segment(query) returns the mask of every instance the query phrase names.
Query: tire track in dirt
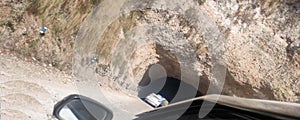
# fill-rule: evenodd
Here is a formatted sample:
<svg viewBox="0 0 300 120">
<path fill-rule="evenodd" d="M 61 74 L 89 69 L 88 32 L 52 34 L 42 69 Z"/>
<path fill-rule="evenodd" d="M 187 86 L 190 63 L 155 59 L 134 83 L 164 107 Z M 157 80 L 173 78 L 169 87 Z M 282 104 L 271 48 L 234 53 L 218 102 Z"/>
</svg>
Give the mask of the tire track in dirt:
<svg viewBox="0 0 300 120">
<path fill-rule="evenodd" d="M 31 117 L 22 112 L 18 110 L 8 109 L 3 109 L 2 111 L 1 109 L 1 114 L 5 117 L 1 117 L 1 120 L 31 120 Z"/>
<path fill-rule="evenodd" d="M 32 114 L 31 112 L 36 112 L 41 115 L 38 116 L 34 115 L 34 116 L 39 118 L 43 118 L 47 117 L 46 111 L 43 105 L 48 104 L 52 102 L 50 98 L 51 98 L 50 93 L 47 91 L 41 86 L 37 84 L 23 81 L 21 80 L 17 80 L 13 81 L 10 81 L 3 83 L 0 84 L 1 94 L 1 99 L 2 107 L 4 107 L 4 109 L 9 109 L 15 114 L 5 114 L 5 119 L 10 119 L 10 117 L 19 116 L 17 115 L 24 116 L 21 118 L 28 118 L 21 114 L 24 114 L 30 118 L 31 118 Z M 16 109 L 20 111 L 16 112 L 10 109 Z"/>
<path fill-rule="evenodd" d="M 15 80 L 17 81 L 10 81 L 3 83 L 0 84 L 1 91 L 2 96 L 9 94 L 22 93 L 26 93 L 26 95 L 32 96 L 38 100 L 39 101 L 46 101 L 42 103 L 49 103 L 52 101 L 48 98 L 52 98 L 51 97 L 50 93 L 41 86 L 35 83 L 32 83 L 20 80 Z"/>
<path fill-rule="evenodd" d="M 76 93 L 76 89 L 73 83 L 71 76 L 66 74 L 51 67 L 43 66 L 34 62 L 21 59 L 10 55 L 0 54 L 0 86 L 1 115 L 1 119 L 8 120 L 24 120 L 28 119 L 33 120 L 48 120 L 52 119 L 52 113 L 54 104 L 59 100 L 66 96 L 70 94 Z"/>
<path fill-rule="evenodd" d="M 128 95 L 115 90 L 108 87 L 103 86 L 99 89 L 101 89 L 101 93 L 98 93 L 92 90 L 91 94 L 86 94 L 83 92 L 78 90 L 80 86 L 74 81 L 79 81 L 81 80 L 73 76 L 67 74 L 52 67 L 41 65 L 31 61 L 24 60 L 10 55 L 0 54 L 0 89 L 1 113 L 2 111 L 1 118 L 4 120 L 28 120 L 26 119 L 35 120 L 53 120 L 52 113 L 54 105 L 58 101 L 71 94 L 81 94 L 96 100 L 97 100 L 105 105 L 105 98 L 108 103 L 107 103 L 115 113 L 116 116 L 115 119 L 119 119 L 132 118 L 131 113 L 135 113 L 142 112 L 142 110 L 147 110 L 143 108 L 152 109 L 147 104 L 135 97 L 128 96 Z M 86 88 L 90 88 L 91 85 L 95 85 L 97 87 L 101 87 L 95 81 L 82 87 Z M 100 94 L 103 92 L 103 97 L 99 98 L 95 97 L 94 94 Z M 136 104 L 136 107 L 132 108 L 132 104 Z M 106 79 L 104 78 L 97 78 L 98 79 Z"/>
<path fill-rule="evenodd" d="M 47 113 L 45 109 L 44 109 L 42 104 L 35 98 L 31 96 L 20 93 L 16 93 L 14 94 L 10 94 L 3 96 L 1 96 L 1 105 L 2 109 L 6 109 L 21 110 L 19 111 L 29 116 L 34 118 L 35 119 L 46 120 L 47 118 Z M 14 117 L 12 116 L 4 116 L 7 117 Z"/>
</svg>

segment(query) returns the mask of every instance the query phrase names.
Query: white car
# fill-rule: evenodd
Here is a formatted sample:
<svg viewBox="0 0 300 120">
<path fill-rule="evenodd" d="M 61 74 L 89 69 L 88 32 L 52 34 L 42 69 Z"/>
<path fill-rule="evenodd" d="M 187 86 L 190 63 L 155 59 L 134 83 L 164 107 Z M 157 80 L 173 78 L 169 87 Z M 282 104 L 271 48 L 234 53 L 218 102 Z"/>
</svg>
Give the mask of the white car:
<svg viewBox="0 0 300 120">
<path fill-rule="evenodd" d="M 152 93 L 146 97 L 145 100 L 147 102 L 151 105 L 155 107 L 160 107 L 158 106 L 162 105 L 163 101 L 167 101 L 165 98 L 158 94 Z"/>
</svg>

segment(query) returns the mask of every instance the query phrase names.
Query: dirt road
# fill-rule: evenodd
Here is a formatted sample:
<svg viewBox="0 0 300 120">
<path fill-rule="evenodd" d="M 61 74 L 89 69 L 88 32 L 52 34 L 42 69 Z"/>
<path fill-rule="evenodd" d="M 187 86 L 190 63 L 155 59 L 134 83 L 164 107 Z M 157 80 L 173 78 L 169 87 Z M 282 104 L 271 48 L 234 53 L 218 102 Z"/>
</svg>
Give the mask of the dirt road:
<svg viewBox="0 0 300 120">
<path fill-rule="evenodd" d="M 51 114 L 52 114 L 54 104 L 66 96 L 70 94 L 78 93 L 77 87 L 71 76 L 54 68 L 46 66 L 47 65 L 42 66 L 34 62 L 25 61 L 13 56 L 1 54 L 0 57 L 0 77 L 1 99 L 1 120 L 21 119 L 24 120 L 42 120 L 53 119 Z M 129 114 L 128 119 L 132 115 L 143 111 L 151 109 L 148 105 L 144 104 L 143 102 L 136 98 L 117 91 L 114 91 L 109 88 L 100 88 L 104 97 L 100 98 L 110 102 L 113 106 L 109 106 L 114 112 L 116 111 L 114 119 L 117 119 L 125 114 Z M 136 103 L 139 107 L 133 109 L 129 106 Z M 93 99 L 100 100 L 95 98 Z"/>
</svg>

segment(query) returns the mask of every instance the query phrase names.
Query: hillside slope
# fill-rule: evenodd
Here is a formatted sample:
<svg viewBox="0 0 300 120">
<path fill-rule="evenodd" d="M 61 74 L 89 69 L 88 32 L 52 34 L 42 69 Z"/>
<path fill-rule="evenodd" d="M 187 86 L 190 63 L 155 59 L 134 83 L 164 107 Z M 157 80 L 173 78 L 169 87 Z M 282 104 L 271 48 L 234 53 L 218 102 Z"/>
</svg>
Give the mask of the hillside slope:
<svg viewBox="0 0 300 120">
<path fill-rule="evenodd" d="M 125 92 L 137 95 L 143 81 L 149 82 L 148 72 L 152 64 L 161 64 L 167 76 L 195 85 L 201 93 L 206 94 L 210 84 L 213 91 L 207 93 L 221 92 L 227 95 L 251 98 L 269 99 L 282 101 L 299 102 L 300 98 L 300 45 L 300 0 L 237 0 L 219 1 L 191 0 L 187 1 L 175 0 L 169 3 L 162 0 L 147 1 L 143 0 L 119 0 L 112 2 L 108 0 L 75 0 L 71 1 L 53 0 L 28 0 L 20 1 L 2 0 L 0 4 L 0 52 L 13 53 L 21 58 L 33 60 L 45 66 L 53 66 L 69 73 L 73 70 L 77 74 L 91 72 L 96 73 L 102 73 L 106 66 L 110 67 L 108 73 L 113 83 L 110 87 L 120 86 Z M 98 58 L 91 71 L 79 70 L 83 65 L 91 62 L 92 57 Z M 39 30 L 44 26 L 49 27 L 45 35 L 40 37 Z M 220 73 L 220 79 L 214 77 Z M 216 70 L 216 65 L 221 71 Z M 90 74 L 81 74 L 85 76 Z"/>
</svg>

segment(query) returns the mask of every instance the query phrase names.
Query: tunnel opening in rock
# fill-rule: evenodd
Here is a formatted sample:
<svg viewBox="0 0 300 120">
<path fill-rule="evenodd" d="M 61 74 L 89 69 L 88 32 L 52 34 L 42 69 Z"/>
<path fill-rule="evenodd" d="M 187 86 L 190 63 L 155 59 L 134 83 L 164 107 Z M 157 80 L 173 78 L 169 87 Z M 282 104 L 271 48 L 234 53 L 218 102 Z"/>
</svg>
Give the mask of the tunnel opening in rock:
<svg viewBox="0 0 300 120">
<path fill-rule="evenodd" d="M 162 96 L 167 99 L 170 103 L 174 103 L 180 101 L 189 99 L 194 97 L 188 96 L 180 95 L 176 97 L 175 96 L 177 95 L 179 88 L 184 89 L 187 91 L 197 91 L 195 95 L 193 96 L 195 97 L 202 96 L 202 94 L 196 88 L 189 84 L 184 81 L 171 77 L 166 77 L 156 78 L 150 77 L 151 75 L 149 72 L 150 69 L 149 68 L 145 74 L 144 73 L 143 79 L 139 82 L 139 86 L 138 97 L 144 100 L 145 97 L 152 93 L 158 94 Z M 161 71 L 159 70 L 155 70 L 155 68 L 150 70 L 155 71 Z"/>
<path fill-rule="evenodd" d="M 155 93 L 160 95 L 167 99 L 170 103 L 174 103 L 180 101 L 189 99 L 195 97 L 201 96 L 203 95 L 199 92 L 197 87 L 191 85 L 187 82 L 181 79 L 181 66 L 179 63 L 179 61 L 175 55 L 169 50 L 164 49 L 162 45 L 156 44 L 156 52 L 159 57 L 159 61 L 155 64 L 149 65 L 141 80 L 138 84 L 139 88 L 138 93 L 138 97 L 142 99 L 143 99 L 148 95 L 152 93 Z M 179 90 L 185 90 L 185 92 L 192 93 L 196 93 L 193 95 L 178 95 L 176 94 L 180 94 Z M 190 80 L 189 78 L 186 80 Z"/>
<path fill-rule="evenodd" d="M 179 87 L 183 87 L 184 89 L 188 89 L 192 91 L 197 91 L 197 89 L 192 86 L 188 84 L 183 81 L 179 80 L 175 78 L 167 77 L 168 78 L 163 78 L 154 80 L 150 80 L 146 82 L 149 84 L 145 85 L 149 87 L 143 87 L 139 90 L 138 95 L 139 98 L 143 99 L 148 95 L 152 93 L 155 93 L 160 95 L 167 99 L 170 103 L 173 103 L 178 102 L 184 100 L 190 99 L 190 97 L 186 97 L 176 98 L 175 97 L 179 89 Z M 194 96 L 196 97 L 201 96 L 203 95 L 199 92 Z M 164 81 L 165 84 L 161 84 L 162 82 L 160 81 Z"/>
</svg>

